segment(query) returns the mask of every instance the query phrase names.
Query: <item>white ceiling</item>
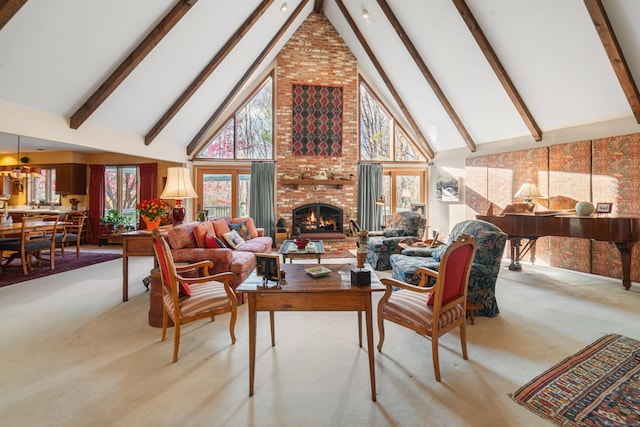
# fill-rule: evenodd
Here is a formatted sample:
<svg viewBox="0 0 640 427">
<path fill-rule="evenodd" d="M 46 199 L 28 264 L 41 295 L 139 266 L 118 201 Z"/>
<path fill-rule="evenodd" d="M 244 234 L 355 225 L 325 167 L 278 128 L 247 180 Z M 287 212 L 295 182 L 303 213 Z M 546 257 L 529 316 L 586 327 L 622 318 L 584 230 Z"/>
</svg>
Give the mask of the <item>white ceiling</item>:
<svg viewBox="0 0 640 427">
<path fill-rule="evenodd" d="M 0 132 L 33 138 L 66 143 L 75 147 L 181 160 L 188 158 L 185 149 L 301 1 L 289 0 L 287 12 L 280 12 L 282 1 L 274 1 L 256 25 L 246 34 L 232 52 L 148 147 L 143 138 L 259 4 L 260 0 L 222 1 L 200 0 L 79 129 L 69 130 L 69 118 L 174 6 L 175 0 L 74 0 L 30 1 L 0 30 Z M 636 121 L 582 0 L 466 0 L 471 11 L 542 132 L 616 121 Z M 386 0 L 477 145 L 513 139 L 534 140 L 451 0 Z M 342 0 L 419 127 L 436 153 L 467 147 L 463 139 L 406 50 L 376 0 Z M 640 81 L 640 28 L 635 24 L 640 16 L 640 0 L 604 0 L 606 10 L 635 81 Z M 324 1 L 324 12 L 356 56 L 362 72 L 410 132 L 407 122 L 334 0 Z M 283 45 L 314 7 L 312 0 L 254 74 L 253 81 L 270 65 Z M 16 150 L 15 137 L 0 136 L 0 152 Z M 371 13 L 367 21 L 361 15 L 365 8 Z"/>
</svg>

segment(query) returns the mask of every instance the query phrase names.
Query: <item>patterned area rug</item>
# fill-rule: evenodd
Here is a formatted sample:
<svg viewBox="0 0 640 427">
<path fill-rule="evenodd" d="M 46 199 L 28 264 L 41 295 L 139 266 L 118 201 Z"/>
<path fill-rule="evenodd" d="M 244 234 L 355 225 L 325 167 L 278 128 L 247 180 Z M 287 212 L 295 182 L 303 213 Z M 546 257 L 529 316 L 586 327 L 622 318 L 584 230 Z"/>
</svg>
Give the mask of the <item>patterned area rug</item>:
<svg viewBox="0 0 640 427">
<path fill-rule="evenodd" d="M 21 282 L 55 274 L 108 261 L 119 258 L 123 255 L 116 253 L 106 253 L 81 251 L 80 259 L 76 257 L 75 249 L 73 250 L 65 249 L 65 257 L 61 256 L 60 252 L 56 252 L 54 270 L 51 270 L 48 263 L 43 263 L 43 266 L 38 266 L 26 276 L 23 273 L 22 268 L 18 260 L 8 266 L 4 266 L 0 275 L 0 287 L 6 286 Z"/>
<path fill-rule="evenodd" d="M 558 425 L 567 426 L 640 426 L 640 341 L 612 333 L 603 337 L 535 378 L 514 393 L 513 399 L 524 407 Z"/>
</svg>

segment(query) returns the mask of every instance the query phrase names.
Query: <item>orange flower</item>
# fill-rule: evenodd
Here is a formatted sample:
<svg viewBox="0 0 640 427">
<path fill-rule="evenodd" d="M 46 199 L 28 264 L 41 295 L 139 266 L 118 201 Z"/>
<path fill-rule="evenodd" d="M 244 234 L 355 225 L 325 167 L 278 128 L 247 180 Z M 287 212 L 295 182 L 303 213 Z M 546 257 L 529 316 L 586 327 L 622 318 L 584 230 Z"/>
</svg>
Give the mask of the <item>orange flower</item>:
<svg viewBox="0 0 640 427">
<path fill-rule="evenodd" d="M 141 201 L 137 206 L 141 216 L 148 218 L 149 220 L 153 220 L 159 217 L 164 215 L 167 211 L 167 207 L 163 200 L 159 198 L 154 199 L 146 200 Z"/>
</svg>

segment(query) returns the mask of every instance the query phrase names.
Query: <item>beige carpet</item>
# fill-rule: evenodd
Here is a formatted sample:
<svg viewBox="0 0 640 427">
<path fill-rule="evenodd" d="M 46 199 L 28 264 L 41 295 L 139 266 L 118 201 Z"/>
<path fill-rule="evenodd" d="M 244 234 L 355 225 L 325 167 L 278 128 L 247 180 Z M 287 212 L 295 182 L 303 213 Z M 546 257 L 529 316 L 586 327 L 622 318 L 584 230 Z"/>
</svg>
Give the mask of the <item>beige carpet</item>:
<svg viewBox="0 0 640 427">
<path fill-rule="evenodd" d="M 228 315 L 219 316 L 214 323 L 203 321 L 190 324 L 183 331 L 178 363 L 171 365 L 172 341 L 160 343 L 160 330 L 148 325 L 148 294 L 140 282 L 152 266 L 151 258 L 130 259 L 130 302 L 121 302 L 121 259 L 0 289 L 0 343 L 0 425 L 5 426 L 477 426 L 526 426 L 551 425 L 509 399 L 509 394 L 541 372 L 605 334 L 618 333 L 640 340 L 640 286 L 635 284 L 626 292 L 618 280 L 525 264 L 523 274 L 502 270 L 497 289 L 501 314 L 495 318 L 477 318 L 476 325 L 468 327 L 469 361 L 462 360 L 457 334 L 449 334 L 441 340 L 440 362 L 443 382 L 435 382 L 429 341 L 410 331 L 389 324 L 383 353 L 375 353 L 378 401 L 371 402 L 366 349 L 358 348 L 356 315 L 352 313 L 277 313 L 276 318 L 276 347 L 271 348 L 267 316 L 259 314 L 255 395 L 248 397 L 248 339 L 246 306 L 240 306 L 236 333 L 238 341 L 231 347 L 228 332 Z"/>
</svg>

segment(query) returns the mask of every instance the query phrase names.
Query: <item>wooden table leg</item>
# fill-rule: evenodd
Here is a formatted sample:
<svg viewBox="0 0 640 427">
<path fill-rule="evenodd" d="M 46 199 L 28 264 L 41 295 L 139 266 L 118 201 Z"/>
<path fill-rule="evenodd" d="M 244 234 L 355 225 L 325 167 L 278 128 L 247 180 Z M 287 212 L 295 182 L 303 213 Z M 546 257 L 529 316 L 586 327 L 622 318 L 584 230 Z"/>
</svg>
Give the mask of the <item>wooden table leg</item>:
<svg viewBox="0 0 640 427">
<path fill-rule="evenodd" d="M 275 336 L 274 317 L 274 312 L 272 311 L 270 311 L 270 325 L 271 333 L 272 347 L 275 346 Z"/>
<path fill-rule="evenodd" d="M 254 390 L 255 364 L 256 336 L 256 293 L 248 293 L 248 304 L 249 326 L 249 378 L 250 382 L 249 387 L 249 396 L 253 396 Z"/>
<path fill-rule="evenodd" d="M 123 255 L 123 302 L 129 301 L 128 300 L 128 257 L 125 253 L 125 255 Z"/>
<path fill-rule="evenodd" d="M 367 336 L 368 348 L 367 348 L 369 360 L 370 375 L 372 398 L 373 401 L 376 401 L 376 390 L 375 371 L 374 356 L 373 333 L 372 314 L 372 310 L 371 293 L 365 295 L 366 300 L 365 303 L 365 311 L 367 332 Z"/>
<path fill-rule="evenodd" d="M 361 318 L 362 312 L 360 311 L 357 312 L 358 320 L 358 327 L 359 343 L 359 347 L 362 348 L 362 316 Z"/>
</svg>

